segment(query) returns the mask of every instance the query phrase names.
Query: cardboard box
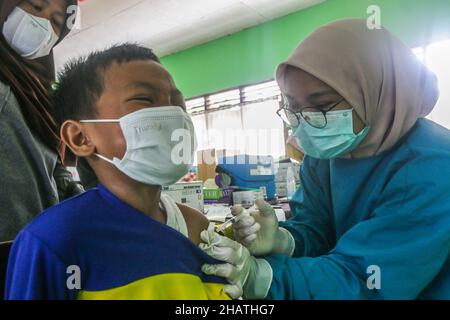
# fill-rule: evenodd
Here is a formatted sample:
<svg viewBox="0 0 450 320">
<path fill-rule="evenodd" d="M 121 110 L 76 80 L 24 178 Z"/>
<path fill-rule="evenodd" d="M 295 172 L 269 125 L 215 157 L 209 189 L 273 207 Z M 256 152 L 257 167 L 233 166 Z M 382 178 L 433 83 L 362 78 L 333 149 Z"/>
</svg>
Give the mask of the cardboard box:
<svg viewBox="0 0 450 320">
<path fill-rule="evenodd" d="M 216 175 L 216 171 L 217 161 L 218 157 L 238 155 L 239 151 L 234 150 L 230 150 L 218 149 L 220 150 L 212 149 L 208 149 L 206 150 L 199 150 L 197 153 L 197 159 L 198 163 L 197 168 L 197 179 L 204 182 L 209 179 L 214 179 Z"/>
<path fill-rule="evenodd" d="M 203 182 L 188 182 L 186 183 L 177 183 L 170 186 L 163 187 L 162 192 L 169 195 L 178 203 L 186 205 L 198 210 L 203 213 L 204 211 Z"/>
</svg>

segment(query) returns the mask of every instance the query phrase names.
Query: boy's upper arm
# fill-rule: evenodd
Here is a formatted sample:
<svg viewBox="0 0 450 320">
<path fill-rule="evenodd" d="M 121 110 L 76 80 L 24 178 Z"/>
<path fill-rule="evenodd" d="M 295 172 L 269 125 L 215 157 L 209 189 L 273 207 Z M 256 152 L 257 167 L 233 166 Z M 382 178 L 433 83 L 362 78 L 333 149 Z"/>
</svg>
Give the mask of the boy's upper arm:
<svg viewBox="0 0 450 320">
<path fill-rule="evenodd" d="M 200 244 L 200 234 L 203 230 L 207 230 L 209 225 L 209 220 L 199 211 L 191 207 L 181 204 L 177 204 L 185 219 L 187 226 L 190 240 L 196 244 Z"/>
<path fill-rule="evenodd" d="M 77 292 L 70 292 L 66 284 L 68 275 L 66 273 L 66 264 L 51 250 L 41 241 L 29 232 L 24 229 L 19 235 L 14 242 L 9 257 L 6 284 L 5 296 L 7 300 L 42 300 L 46 299 L 57 300 L 74 298 Z"/>
</svg>

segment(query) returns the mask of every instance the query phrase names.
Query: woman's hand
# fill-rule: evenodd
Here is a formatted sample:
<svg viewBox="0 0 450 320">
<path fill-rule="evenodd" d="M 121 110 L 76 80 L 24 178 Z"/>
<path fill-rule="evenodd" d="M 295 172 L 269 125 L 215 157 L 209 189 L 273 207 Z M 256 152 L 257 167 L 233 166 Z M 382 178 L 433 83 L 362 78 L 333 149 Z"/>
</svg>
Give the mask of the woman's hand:
<svg viewBox="0 0 450 320">
<path fill-rule="evenodd" d="M 231 211 L 233 215 L 238 216 L 233 224 L 233 229 L 236 240 L 246 246 L 252 255 L 257 256 L 265 256 L 271 254 L 283 254 L 291 256 L 294 250 L 295 245 L 294 240 L 287 230 L 279 228 L 278 221 L 275 211 L 270 204 L 258 198 L 256 205 L 258 209 L 247 214 L 245 210 L 239 205 L 233 207 Z"/>
<path fill-rule="evenodd" d="M 203 242 L 199 246 L 201 249 L 214 258 L 225 263 L 212 265 L 207 264 L 203 265 L 202 270 L 205 274 L 218 276 L 226 278 L 230 284 L 224 286 L 224 292 L 228 294 L 235 300 L 243 295 L 245 298 L 254 299 L 261 299 L 266 296 L 271 284 L 272 276 L 272 269 L 266 260 L 253 258 L 247 249 L 239 243 L 218 234 L 214 231 L 210 229 L 202 232 L 200 236 Z"/>
</svg>

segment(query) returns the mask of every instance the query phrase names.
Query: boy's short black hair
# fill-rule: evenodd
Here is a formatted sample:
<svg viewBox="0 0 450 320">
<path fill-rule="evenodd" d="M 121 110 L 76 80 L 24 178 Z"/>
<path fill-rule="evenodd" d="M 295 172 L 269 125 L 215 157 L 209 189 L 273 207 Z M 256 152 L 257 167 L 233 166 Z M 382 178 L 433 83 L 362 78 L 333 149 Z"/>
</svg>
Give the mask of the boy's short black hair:
<svg viewBox="0 0 450 320">
<path fill-rule="evenodd" d="M 95 105 L 104 90 L 103 76 L 105 71 L 114 63 L 122 63 L 137 60 L 151 60 L 160 63 L 159 59 L 152 50 L 143 46 L 129 43 L 116 45 L 106 50 L 92 53 L 90 55 L 73 60 L 66 64 L 63 69 L 58 75 L 58 79 L 52 94 L 52 100 L 55 110 L 55 119 L 59 127 L 67 120 L 81 120 L 87 117 L 92 117 L 96 115 Z"/>
</svg>

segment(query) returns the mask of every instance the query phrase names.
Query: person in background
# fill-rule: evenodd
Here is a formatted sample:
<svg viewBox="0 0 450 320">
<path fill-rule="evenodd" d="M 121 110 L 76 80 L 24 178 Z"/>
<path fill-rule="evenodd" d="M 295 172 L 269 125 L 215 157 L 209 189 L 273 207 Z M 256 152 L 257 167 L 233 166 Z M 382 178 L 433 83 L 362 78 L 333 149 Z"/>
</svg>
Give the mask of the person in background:
<svg viewBox="0 0 450 320">
<path fill-rule="evenodd" d="M 52 49 L 70 32 L 67 21 L 70 17 L 67 8 L 71 5 L 78 5 L 76 0 L 28 0 L 24 1 L 2 0 L 0 6 L 0 159 L 0 242 L 14 239 L 20 230 L 25 227 L 40 211 L 84 190 L 72 180 L 72 176 L 64 167 L 62 161 L 69 165 L 74 165 L 74 158 L 67 152 L 59 137 L 58 130 L 54 117 L 55 108 L 50 101 L 50 90 L 55 77 Z"/>
<path fill-rule="evenodd" d="M 24 229 L 15 240 L 9 260 L 5 295 L 7 299 L 193 299 L 229 299 L 227 293 L 228 286 L 223 278 L 205 275 L 201 271 L 202 264 L 218 262 L 197 247 L 200 241 L 200 231 L 208 229 L 209 223 L 205 216 L 192 208 L 179 204 L 161 192 L 161 187 L 178 181 L 191 168 L 196 146 L 195 132 L 181 93 L 176 87 L 173 78 L 150 49 L 132 44 L 123 44 L 90 55 L 68 64 L 59 77 L 59 82 L 53 98 L 59 107 L 56 113 L 62 139 L 78 157 L 84 157 L 100 181 L 99 186 L 46 210 Z M 79 283 L 72 283 L 69 278 L 72 265 L 77 267 Z"/>
<path fill-rule="evenodd" d="M 301 186 L 290 203 L 293 217 L 284 223 L 278 223 L 274 210 L 264 201 L 257 203 L 259 209 L 251 215 L 245 214 L 242 208 L 234 207 L 234 214 L 239 215 L 233 227 L 238 243 L 215 234 L 202 233 L 202 238 L 208 245 L 200 245 L 212 256 L 227 263 L 203 267 L 207 274 L 226 277 L 228 281 L 242 286 L 245 298 L 293 299 L 450 299 L 450 131 L 425 118 L 433 109 L 439 97 L 436 78 L 415 56 L 411 50 L 385 29 L 368 30 L 365 20 L 352 19 L 338 21 L 318 29 L 302 42 L 289 59 L 278 67 L 276 78 L 287 103 L 278 113 L 292 129 L 299 145 L 306 155 L 301 168 Z"/>
</svg>

